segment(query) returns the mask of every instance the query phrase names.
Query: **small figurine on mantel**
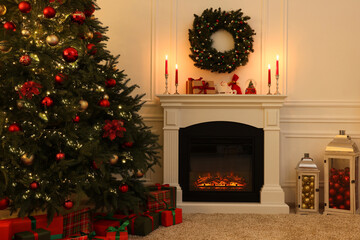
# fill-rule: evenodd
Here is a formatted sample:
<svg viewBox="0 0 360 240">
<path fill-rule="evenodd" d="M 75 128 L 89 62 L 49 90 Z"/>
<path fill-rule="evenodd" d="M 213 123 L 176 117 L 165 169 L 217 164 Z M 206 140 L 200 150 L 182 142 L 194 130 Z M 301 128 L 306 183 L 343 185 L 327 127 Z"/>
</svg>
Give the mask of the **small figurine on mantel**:
<svg viewBox="0 0 360 240">
<path fill-rule="evenodd" d="M 256 89 L 251 79 L 248 86 L 246 89 L 245 94 L 256 94 Z"/>
<path fill-rule="evenodd" d="M 237 81 L 239 78 L 237 74 L 234 74 L 232 78 L 232 81 L 227 84 L 231 87 L 231 89 L 236 91 L 236 94 L 242 94 L 242 92 L 240 86 L 237 85 Z"/>
</svg>

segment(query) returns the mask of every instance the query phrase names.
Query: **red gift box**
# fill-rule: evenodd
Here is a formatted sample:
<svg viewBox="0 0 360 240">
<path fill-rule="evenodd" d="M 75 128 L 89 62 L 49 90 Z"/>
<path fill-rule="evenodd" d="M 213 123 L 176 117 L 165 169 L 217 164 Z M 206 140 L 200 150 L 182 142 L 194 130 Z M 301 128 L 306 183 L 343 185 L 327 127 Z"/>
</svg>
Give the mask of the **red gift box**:
<svg viewBox="0 0 360 240">
<path fill-rule="evenodd" d="M 128 232 L 108 232 L 106 236 L 106 240 L 128 240 Z M 120 236 L 119 237 L 119 238 L 116 237 Z"/>
<path fill-rule="evenodd" d="M 47 215 L 40 215 L 36 216 L 32 216 L 23 218 L 8 219 L 11 221 L 11 228 L 13 230 L 9 232 L 11 233 L 8 237 L 8 239 L 11 239 L 14 234 L 17 233 L 32 230 L 34 230 L 38 228 L 42 228 L 46 230 L 50 231 L 52 240 L 57 239 L 61 239 L 63 236 L 63 216 L 54 216 L 54 217 L 52 221 L 48 226 L 48 222 Z"/>
<path fill-rule="evenodd" d="M 64 215 L 63 227 L 63 231 L 64 237 L 68 237 L 77 234 L 82 233 L 80 232 L 88 233 L 92 232 L 92 230 L 91 213 L 90 208 L 85 208 L 80 210 Z"/>
<path fill-rule="evenodd" d="M 105 220 L 99 220 L 94 223 L 94 230 L 98 236 L 106 236 L 107 234 L 107 229 L 110 227 L 119 227 L 121 222 L 112 220 L 107 220 L 103 219 Z"/>
<path fill-rule="evenodd" d="M 161 211 L 161 224 L 166 227 L 182 223 L 182 209 L 178 208 L 174 209 L 173 209 Z"/>
<path fill-rule="evenodd" d="M 3 239 L 6 240 L 10 240 L 12 236 L 12 225 L 10 220 L 6 219 L 7 220 L 0 220 L 0 229 L 1 237 L 5 238 Z"/>
<path fill-rule="evenodd" d="M 147 201 L 146 209 L 149 211 L 154 211 L 169 208 L 167 207 L 171 207 L 171 194 L 170 190 L 159 190 L 157 191 L 153 191 L 149 192 L 149 195 Z"/>
</svg>

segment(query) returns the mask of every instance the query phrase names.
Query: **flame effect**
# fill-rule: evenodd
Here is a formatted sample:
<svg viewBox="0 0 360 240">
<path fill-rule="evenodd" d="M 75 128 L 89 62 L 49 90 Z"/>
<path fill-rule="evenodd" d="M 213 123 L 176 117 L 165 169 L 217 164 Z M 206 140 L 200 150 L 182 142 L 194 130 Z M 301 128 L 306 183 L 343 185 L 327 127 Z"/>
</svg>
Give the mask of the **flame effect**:
<svg viewBox="0 0 360 240">
<path fill-rule="evenodd" d="M 230 175 L 225 176 L 221 176 L 219 173 L 215 175 L 210 174 L 212 173 L 207 173 L 206 176 L 199 176 L 195 183 L 194 184 L 196 189 L 206 191 L 238 191 L 245 190 L 247 184 L 244 177 L 240 177 L 231 173 L 230 174 Z"/>
</svg>

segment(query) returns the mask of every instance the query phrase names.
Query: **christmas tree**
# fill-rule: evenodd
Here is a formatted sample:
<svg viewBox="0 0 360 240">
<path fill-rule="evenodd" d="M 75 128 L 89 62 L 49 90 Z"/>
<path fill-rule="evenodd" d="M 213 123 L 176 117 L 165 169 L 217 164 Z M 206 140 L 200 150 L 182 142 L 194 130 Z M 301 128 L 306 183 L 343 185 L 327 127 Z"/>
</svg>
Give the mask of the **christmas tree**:
<svg viewBox="0 0 360 240">
<path fill-rule="evenodd" d="M 30 0 L 26 1 L 0 0 L 0 19 L 3 25 L 0 29 L 0 167 L 0 209 L 10 208 L 11 212 L 19 211 L 19 216 L 29 215 L 38 210 L 46 211 L 50 219 L 56 213 L 72 210 L 86 199 L 95 207 L 111 212 L 115 210 L 136 210 L 144 198 L 144 189 L 141 176 L 154 165 L 158 163 L 158 149 L 157 138 L 144 123 L 138 112 L 143 104 L 141 95 L 131 94 L 137 86 L 129 84 L 127 76 L 116 68 L 117 60 L 106 48 L 108 38 L 104 35 L 107 30 L 94 15 L 94 11 L 99 8 L 94 0 Z"/>
</svg>

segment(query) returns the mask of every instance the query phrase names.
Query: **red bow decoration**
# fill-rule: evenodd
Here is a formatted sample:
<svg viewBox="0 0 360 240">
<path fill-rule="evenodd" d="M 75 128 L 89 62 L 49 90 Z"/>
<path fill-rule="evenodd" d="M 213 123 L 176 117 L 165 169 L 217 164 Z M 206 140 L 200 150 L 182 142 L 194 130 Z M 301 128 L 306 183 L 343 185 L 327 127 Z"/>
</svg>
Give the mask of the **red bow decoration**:
<svg viewBox="0 0 360 240">
<path fill-rule="evenodd" d="M 115 120 L 109 121 L 111 120 L 106 120 L 105 123 L 106 123 L 104 127 L 103 128 L 104 131 L 103 138 L 109 137 L 109 138 L 111 141 L 115 139 L 117 137 L 122 137 L 124 136 L 124 132 L 126 132 L 126 129 L 122 126 L 124 125 L 123 121 L 119 120 Z"/>
<path fill-rule="evenodd" d="M 200 81 L 202 82 L 202 86 L 194 86 L 193 89 L 200 89 L 200 93 L 199 91 L 200 95 L 202 93 L 207 94 L 207 90 L 215 90 L 215 88 L 213 87 L 209 87 L 209 83 L 205 81 Z"/>
<path fill-rule="evenodd" d="M 33 95 L 39 95 L 40 93 L 39 88 L 42 88 L 42 85 L 38 83 L 32 82 L 34 81 L 27 81 L 29 82 L 25 82 L 22 86 L 19 93 L 19 97 L 21 100 L 23 96 L 29 98 L 27 99 L 32 99 Z"/>
<path fill-rule="evenodd" d="M 228 84 L 229 87 L 230 85 L 232 90 L 236 90 L 237 92 L 237 94 L 242 94 L 240 86 L 237 85 L 237 80 L 239 79 L 238 75 L 234 74 L 231 82 L 229 83 Z"/>
<path fill-rule="evenodd" d="M 163 187 L 170 187 L 170 185 L 168 184 L 164 184 L 162 185 L 158 183 L 155 184 L 155 185 L 158 189 L 159 192 L 162 188 Z"/>
<path fill-rule="evenodd" d="M 189 78 L 187 79 L 190 81 L 199 81 L 203 79 L 201 76 L 199 79 Z"/>
</svg>

